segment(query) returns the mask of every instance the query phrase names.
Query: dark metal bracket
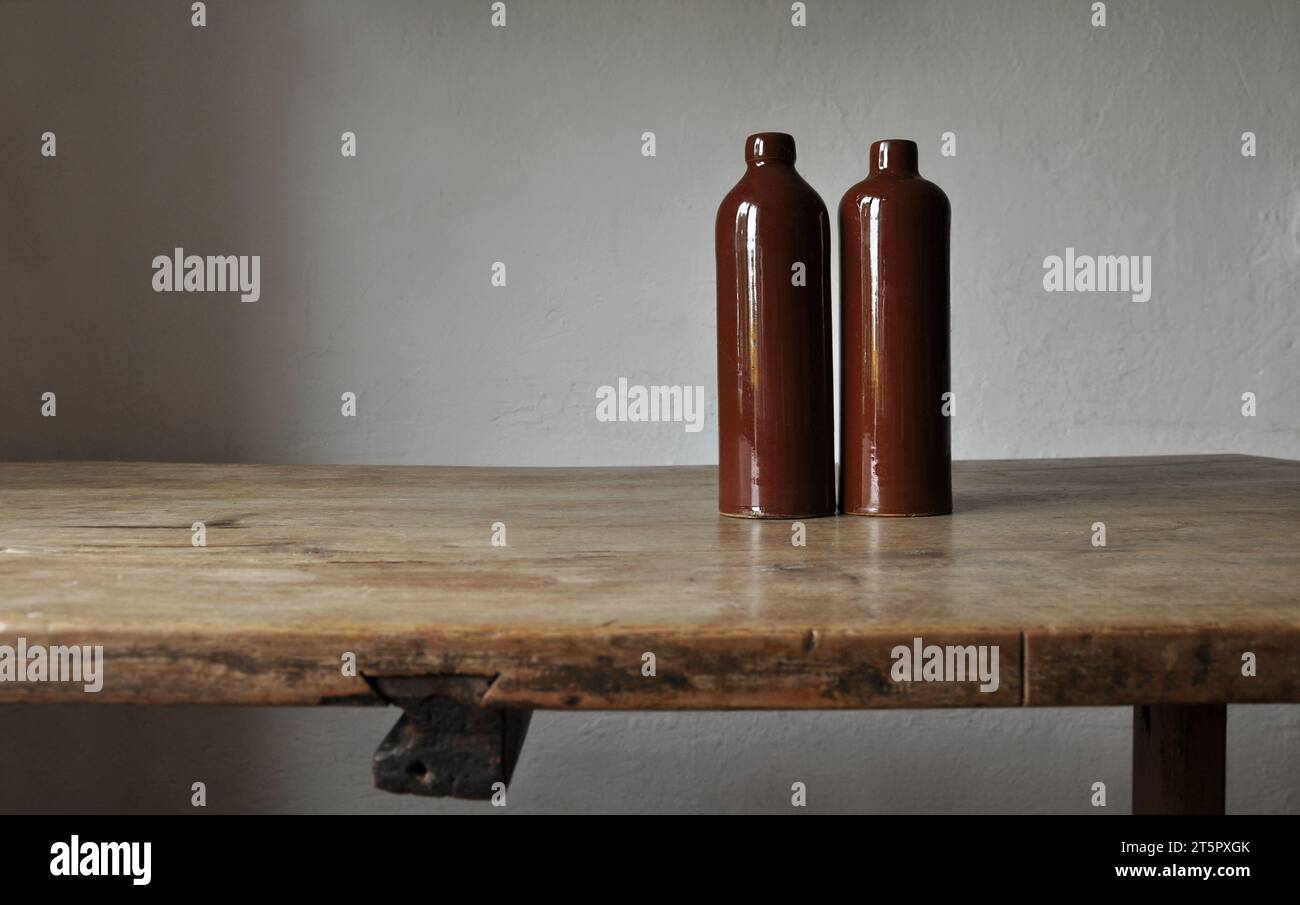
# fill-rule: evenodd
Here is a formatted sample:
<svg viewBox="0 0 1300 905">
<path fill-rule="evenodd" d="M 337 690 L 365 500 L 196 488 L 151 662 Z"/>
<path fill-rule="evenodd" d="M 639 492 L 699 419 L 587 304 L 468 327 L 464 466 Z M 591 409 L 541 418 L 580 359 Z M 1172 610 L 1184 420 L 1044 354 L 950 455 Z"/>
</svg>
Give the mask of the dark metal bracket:
<svg viewBox="0 0 1300 905">
<path fill-rule="evenodd" d="M 373 690 L 386 702 L 402 707 L 403 714 L 380 744 L 373 758 L 374 786 L 392 793 L 480 800 L 491 799 L 496 783 L 508 784 L 522 747 L 532 710 L 501 710 L 484 707 L 481 703 L 493 680 L 490 676 L 380 676 L 368 679 Z"/>
</svg>

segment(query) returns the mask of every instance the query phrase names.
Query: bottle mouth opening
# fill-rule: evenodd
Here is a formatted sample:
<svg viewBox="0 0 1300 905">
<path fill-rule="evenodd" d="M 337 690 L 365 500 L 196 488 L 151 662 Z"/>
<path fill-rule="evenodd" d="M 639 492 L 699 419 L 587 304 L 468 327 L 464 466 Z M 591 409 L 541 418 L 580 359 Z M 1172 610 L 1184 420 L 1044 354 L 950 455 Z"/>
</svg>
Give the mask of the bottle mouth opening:
<svg viewBox="0 0 1300 905">
<path fill-rule="evenodd" d="M 752 134 L 745 141 L 745 161 L 773 161 L 777 160 L 793 162 L 796 156 L 794 136 L 779 132 L 761 132 Z"/>
</svg>

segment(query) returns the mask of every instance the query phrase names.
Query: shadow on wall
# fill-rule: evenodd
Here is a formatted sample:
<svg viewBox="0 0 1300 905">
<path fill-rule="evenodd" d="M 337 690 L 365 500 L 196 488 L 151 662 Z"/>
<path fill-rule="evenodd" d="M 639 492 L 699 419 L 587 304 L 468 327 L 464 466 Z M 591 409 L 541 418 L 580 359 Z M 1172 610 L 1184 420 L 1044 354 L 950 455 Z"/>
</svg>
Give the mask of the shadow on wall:
<svg viewBox="0 0 1300 905">
<path fill-rule="evenodd" d="M 302 18 L 304 8 L 225 3 L 204 29 L 177 24 L 175 16 L 190 17 L 189 4 L 158 6 L 145 15 L 131 3 L 96 9 L 93 24 L 83 3 L 8 4 L 0 13 L 5 90 L 0 115 L 7 126 L 3 140 L 5 215 L 0 221 L 0 280 L 6 287 L 0 345 L 6 380 L 0 403 L 0 458 L 88 458 L 237 461 L 255 458 L 275 429 L 287 394 L 302 393 L 293 380 L 279 382 L 247 364 L 273 355 L 279 337 L 310 330 L 311 309 L 301 293 L 283 292 L 307 258 L 328 256 L 308 228 L 314 189 L 326 166 L 340 160 L 339 137 L 316 135 L 301 126 L 311 102 L 297 96 L 334 64 Z M 276 266 L 262 269 L 261 295 L 279 294 L 277 305 L 241 303 L 239 292 L 154 292 L 152 260 L 179 247 L 198 255 L 259 255 Z M 53 131 L 57 158 L 41 157 L 39 135 Z M 41 417 L 41 398 L 54 392 L 57 417 Z M 290 63 L 301 78 L 267 79 Z M 292 362 L 284 363 L 298 382 L 311 377 Z"/>
<path fill-rule="evenodd" d="M 396 708 L 99 707 L 94 705 L 14 705 L 0 709 L 0 721 L 24 726 L 26 756 L 10 747 L 0 751 L 0 811 L 7 813 L 155 812 L 192 813 L 192 783 L 205 782 L 208 813 L 555 813 L 789 813 L 792 782 L 805 783 L 809 812 L 877 812 L 1086 811 L 1095 762 L 1111 763 L 1109 811 L 1127 811 L 1128 709 L 1057 711 L 1055 720 L 1035 720 L 1023 712 L 930 711 L 786 713 L 537 713 L 503 811 L 489 804 L 394 795 L 372 789 L 369 764 L 375 747 L 399 715 Z M 955 735 L 967 743 L 961 747 L 944 741 Z"/>
<path fill-rule="evenodd" d="M 92 705 L 11 705 L 0 707 L 0 726 L 21 726 L 21 744 L 0 746 L 0 813 L 191 812 L 192 783 L 205 781 L 209 813 L 652 813 L 656 812 L 791 813 L 791 783 L 805 782 L 809 813 L 1039 813 L 1122 814 L 1129 813 L 1132 710 L 1127 707 L 1005 710 L 659 713 L 539 713 L 535 717 L 503 812 L 489 804 L 395 796 L 371 788 L 369 758 L 397 717 L 396 708 L 103 707 Z M 1300 707 L 1251 705 L 1230 707 L 1227 788 L 1228 813 L 1295 813 L 1300 806 L 1294 765 L 1300 761 Z M 1093 807 L 1093 783 L 1106 782 L 1107 805 Z"/>
</svg>

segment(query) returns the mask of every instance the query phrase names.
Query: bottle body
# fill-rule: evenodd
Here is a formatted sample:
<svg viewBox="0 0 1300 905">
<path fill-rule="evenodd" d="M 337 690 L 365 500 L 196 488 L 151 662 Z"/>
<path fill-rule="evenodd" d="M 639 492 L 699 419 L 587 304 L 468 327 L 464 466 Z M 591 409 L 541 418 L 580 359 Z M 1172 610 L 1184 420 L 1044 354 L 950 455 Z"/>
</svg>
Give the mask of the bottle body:
<svg viewBox="0 0 1300 905">
<path fill-rule="evenodd" d="M 841 510 L 848 514 L 894 516 L 940 515 L 952 512 L 950 429 L 951 425 L 949 259 L 950 204 L 940 188 L 919 176 L 915 142 L 892 140 L 872 144 L 870 175 L 847 192 L 839 205 L 841 245 L 842 337 Z"/>
<path fill-rule="evenodd" d="M 746 140 L 747 171 L 719 206 L 716 225 L 719 452 L 719 510 L 723 515 L 760 518 L 801 518 L 835 513 L 830 283 L 830 229 L 828 211 L 818 194 L 794 171 L 794 139 L 782 133 L 757 133 Z"/>
</svg>

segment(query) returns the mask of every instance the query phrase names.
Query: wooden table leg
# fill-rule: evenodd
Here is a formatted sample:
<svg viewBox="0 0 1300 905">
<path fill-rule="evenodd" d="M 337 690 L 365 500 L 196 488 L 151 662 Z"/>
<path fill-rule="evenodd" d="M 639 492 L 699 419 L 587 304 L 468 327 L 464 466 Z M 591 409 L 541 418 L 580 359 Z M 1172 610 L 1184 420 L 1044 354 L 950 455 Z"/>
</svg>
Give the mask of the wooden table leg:
<svg viewBox="0 0 1300 905">
<path fill-rule="evenodd" d="M 1134 709 L 1132 814 L 1182 814 L 1189 815 L 1224 814 L 1225 804 L 1226 705 L 1138 705 Z"/>
</svg>

